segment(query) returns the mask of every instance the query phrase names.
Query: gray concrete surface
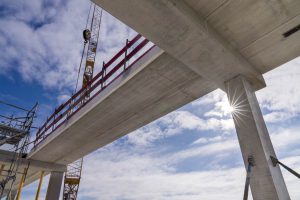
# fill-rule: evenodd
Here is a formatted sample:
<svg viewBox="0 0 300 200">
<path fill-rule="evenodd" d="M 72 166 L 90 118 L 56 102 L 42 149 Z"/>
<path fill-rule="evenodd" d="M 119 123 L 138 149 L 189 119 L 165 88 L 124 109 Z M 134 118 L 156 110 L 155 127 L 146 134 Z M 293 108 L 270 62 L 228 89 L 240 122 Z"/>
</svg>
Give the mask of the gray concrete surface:
<svg viewBox="0 0 300 200">
<path fill-rule="evenodd" d="M 242 73 L 254 85 L 256 90 L 264 86 L 264 82 L 260 75 L 298 56 L 300 51 L 300 31 L 287 38 L 283 38 L 282 34 L 300 23 L 300 1 L 296 0 L 284 1 L 254 0 L 233 1 L 223 0 L 219 1 L 213 0 L 158 0 L 154 1 L 144 0 L 127 0 L 125 4 L 123 0 L 92 0 L 97 4 L 135 30 L 142 34 L 168 53 L 202 76 L 216 83 L 222 88 L 224 81 L 228 80 Z"/>
<path fill-rule="evenodd" d="M 242 120 L 248 121 L 245 125 L 236 118 L 235 122 L 244 159 L 253 153 L 258 161 L 253 173 L 251 186 L 254 199 L 277 199 L 288 200 L 289 196 L 279 168 L 272 168 L 269 157 L 275 154 L 261 113 L 254 92 L 264 86 L 263 74 L 298 56 L 300 51 L 300 31 L 286 38 L 282 35 L 292 28 L 300 24 L 300 1 L 296 0 L 284 1 L 253 0 L 235 1 L 224 0 L 220 1 L 196 0 L 159 0 L 155 1 L 141 0 L 129 0 L 125 3 L 121 0 L 92 0 L 97 4 L 135 30 L 149 39 L 171 56 L 211 83 L 226 91 L 226 86 L 232 87 L 236 92 L 235 96 L 240 96 L 246 99 L 248 103 L 248 111 Z M 241 75 L 245 77 L 243 81 L 227 81 Z M 230 97 L 235 94 L 227 91 Z M 230 86 L 230 83 L 236 83 L 236 86 Z"/>
<path fill-rule="evenodd" d="M 156 46 L 144 57 L 125 73 L 117 79 L 100 94 L 73 116 L 69 120 L 69 121 L 59 128 L 35 149 L 29 154 L 29 158 L 37 160 L 66 164 L 74 161 L 105 145 L 109 144 L 118 138 L 123 136 L 180 107 L 216 89 L 215 85 L 207 81 L 175 59 L 171 57 Z"/>
<path fill-rule="evenodd" d="M 202 96 L 218 88 L 226 90 L 225 82 L 242 74 L 250 83 L 253 90 L 257 90 L 265 86 L 263 74 L 298 56 L 300 51 L 300 32 L 296 33 L 287 38 L 283 38 L 282 34 L 300 23 L 300 1 L 296 0 L 282 1 L 254 0 L 233 1 L 223 0 L 218 1 L 200 0 L 158 0 L 154 1 L 144 0 L 127 0 L 125 4 L 123 0 L 93 0 L 93 1 L 159 46 L 153 49 L 130 69 L 59 128 L 28 155 L 31 159 L 54 163 L 67 164 L 80 158 L 105 145 Z M 271 176 L 272 181 L 280 180 L 278 169 L 269 169 L 269 159 L 259 157 L 258 162 L 262 164 L 262 171 L 267 171 Z M 262 143 L 271 149 L 270 144 L 259 141 L 255 144 L 259 147 L 257 155 L 266 150 Z M 275 191 L 280 197 L 279 184 L 274 183 Z M 257 112 L 260 108 L 251 108 Z M 256 133 L 260 134 L 261 126 Z M 256 188 L 262 183 L 258 181 Z M 257 117 L 253 120 L 263 119 Z M 251 128 L 255 129 L 255 123 Z M 255 122 L 260 124 L 265 122 Z"/>
<path fill-rule="evenodd" d="M 49 174 L 49 172 L 54 171 L 66 172 L 66 165 L 57 164 L 53 163 L 30 159 L 21 159 L 20 164 L 18 168 L 18 172 L 22 172 L 23 173 L 25 167 L 26 168 L 27 168 L 29 163 L 30 163 L 24 185 L 25 186 L 38 179 L 39 179 L 40 174 L 41 170 L 45 172 L 45 175 Z M 13 152 L 6 151 L 4 150 L 0 150 L 0 167 L 3 163 L 5 165 L 3 170 L 8 170 L 10 166 L 12 158 L 13 158 Z M 17 190 L 18 187 L 23 174 L 18 173 L 16 177 L 16 180 L 13 185 L 12 190 Z M 6 195 L 7 191 L 8 193 L 8 188 L 7 187 L 5 191 L 4 194 Z M 0 174 L 5 175 L 7 172 L 4 171 Z M 0 176 L 0 180 L 1 180 L 5 177 L 4 176 Z M 9 182 L 6 187 L 11 186 Z"/>
<path fill-rule="evenodd" d="M 183 1 L 158 1 L 136 0 L 127 1 L 125 5 L 121 0 L 114 1 L 104 0 L 93 1 L 106 9 L 122 21 L 131 26 L 136 30 L 144 35 L 168 53 L 205 78 L 216 83 L 220 88 L 224 88 L 223 83 L 227 80 L 239 74 L 243 74 L 249 78 L 258 88 L 264 87 L 264 82 L 259 72 L 252 66 L 223 39 L 190 7 Z M 135 9 L 131 12 L 126 12 L 130 7 Z"/>
<path fill-rule="evenodd" d="M 48 187 L 45 200 L 59 200 L 60 194 L 63 178 L 63 172 L 51 172 L 50 178 L 49 180 Z"/>
<path fill-rule="evenodd" d="M 270 158 L 270 156 L 276 157 L 274 149 L 265 123 L 253 88 L 249 82 L 243 76 L 239 76 L 226 82 L 226 90 L 230 104 L 235 108 L 235 110 L 232 115 L 233 117 L 245 165 L 248 166 L 248 157 L 253 155 L 254 161 L 254 166 L 251 172 L 250 184 L 253 197 L 254 200 L 290 200 L 288 192 L 279 166 L 274 167 Z"/>
</svg>

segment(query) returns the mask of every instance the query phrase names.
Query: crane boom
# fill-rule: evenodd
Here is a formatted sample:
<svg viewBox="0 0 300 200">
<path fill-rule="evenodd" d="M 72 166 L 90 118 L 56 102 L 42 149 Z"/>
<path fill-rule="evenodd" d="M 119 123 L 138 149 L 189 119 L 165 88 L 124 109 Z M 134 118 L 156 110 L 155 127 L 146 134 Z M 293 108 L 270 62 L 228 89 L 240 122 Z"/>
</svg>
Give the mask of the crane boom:
<svg viewBox="0 0 300 200">
<path fill-rule="evenodd" d="M 93 11 L 93 15 L 91 23 L 89 37 L 88 37 L 84 39 L 88 39 L 88 47 L 87 51 L 86 60 L 83 78 L 83 82 L 82 87 L 87 87 L 92 79 L 93 77 L 94 67 L 97 49 L 101 22 L 102 16 L 102 8 L 100 11 L 96 5 L 94 5 Z M 89 98 L 89 94 L 85 94 L 88 96 Z"/>
<path fill-rule="evenodd" d="M 91 19 L 90 28 L 83 31 L 84 43 L 84 48 L 87 43 L 88 45 L 86 55 L 86 59 L 83 77 L 82 83 L 82 87 L 86 88 L 83 101 L 89 98 L 90 94 L 89 93 L 89 84 L 93 77 L 94 67 L 97 49 L 101 23 L 102 15 L 102 9 L 100 10 L 94 3 L 93 8 L 93 14 Z M 67 166 L 67 171 L 65 174 L 64 183 L 63 200 L 76 200 L 77 198 L 81 176 L 83 162 L 83 158 L 82 158 L 72 163 Z M 80 66 L 79 70 L 82 67 Z M 84 56 L 84 49 L 83 54 Z M 76 86 L 77 88 L 77 83 Z"/>
</svg>

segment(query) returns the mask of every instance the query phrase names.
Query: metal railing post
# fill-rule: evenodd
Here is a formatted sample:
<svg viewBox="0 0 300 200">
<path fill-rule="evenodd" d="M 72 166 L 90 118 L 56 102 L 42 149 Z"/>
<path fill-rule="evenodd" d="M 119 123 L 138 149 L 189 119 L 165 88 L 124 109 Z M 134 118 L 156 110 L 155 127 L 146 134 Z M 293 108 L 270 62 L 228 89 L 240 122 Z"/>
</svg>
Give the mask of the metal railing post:
<svg viewBox="0 0 300 200">
<path fill-rule="evenodd" d="M 126 39 L 125 53 L 124 64 L 124 72 L 126 70 L 127 58 L 128 44 L 128 39 Z"/>
<path fill-rule="evenodd" d="M 102 71 L 103 69 L 102 75 L 101 88 L 101 90 L 104 86 L 105 88 L 105 80 L 104 82 L 106 75 L 106 67 L 105 62 L 103 62 L 103 66 Z"/>
<path fill-rule="evenodd" d="M 56 114 L 57 114 L 56 111 L 57 111 L 55 107 L 55 109 L 53 119 L 52 131 L 53 131 L 55 126 Z"/>
</svg>

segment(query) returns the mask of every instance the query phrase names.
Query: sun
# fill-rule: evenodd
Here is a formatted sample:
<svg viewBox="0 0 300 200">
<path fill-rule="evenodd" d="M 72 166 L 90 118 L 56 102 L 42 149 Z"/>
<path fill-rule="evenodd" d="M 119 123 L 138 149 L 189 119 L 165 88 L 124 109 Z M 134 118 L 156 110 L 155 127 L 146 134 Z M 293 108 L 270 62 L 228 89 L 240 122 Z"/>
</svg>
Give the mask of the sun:
<svg viewBox="0 0 300 200">
<path fill-rule="evenodd" d="M 235 110 L 235 108 L 233 106 L 229 105 L 230 106 L 226 107 L 227 112 L 229 113 L 233 113 Z"/>
<path fill-rule="evenodd" d="M 225 116 L 228 115 L 233 114 L 235 111 L 236 110 L 234 106 L 230 105 L 228 101 L 224 101 L 219 104 L 222 112 L 224 116 L 225 114 Z"/>
<path fill-rule="evenodd" d="M 234 106 L 233 106 L 228 103 L 224 104 L 223 103 L 223 108 L 222 109 L 225 115 L 230 114 L 232 114 L 235 110 Z"/>
</svg>

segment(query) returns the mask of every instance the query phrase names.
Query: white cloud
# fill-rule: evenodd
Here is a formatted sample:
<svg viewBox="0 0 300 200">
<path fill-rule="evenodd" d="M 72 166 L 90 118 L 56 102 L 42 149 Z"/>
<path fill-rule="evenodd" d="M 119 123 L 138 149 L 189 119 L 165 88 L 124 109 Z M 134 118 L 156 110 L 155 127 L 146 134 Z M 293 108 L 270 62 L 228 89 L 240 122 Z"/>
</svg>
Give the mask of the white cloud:
<svg viewBox="0 0 300 200">
<path fill-rule="evenodd" d="M 190 173 L 169 174 L 164 172 L 158 173 L 150 173 L 145 175 L 141 174 L 137 171 L 137 173 L 133 175 L 126 175 L 126 171 L 124 171 L 124 176 L 115 177 L 108 179 L 101 174 L 89 174 L 85 173 L 85 177 L 82 179 L 83 183 L 91 183 L 98 180 L 98 185 L 90 184 L 90 189 L 81 187 L 80 190 L 80 197 L 82 198 L 86 197 L 94 199 L 128 199 L 163 200 L 167 199 L 184 200 L 203 199 L 212 200 L 220 198 L 225 199 L 241 199 L 243 187 L 239 187 L 243 184 L 243 170 L 239 168 L 237 169 L 233 169 L 221 171 L 214 171 Z"/>
<path fill-rule="evenodd" d="M 264 118 L 267 123 L 274 123 L 282 121 L 284 121 L 291 118 L 295 116 L 295 115 L 288 112 L 282 111 L 275 111 L 264 115 Z"/>
<path fill-rule="evenodd" d="M 62 94 L 58 96 L 57 99 L 59 104 L 66 102 L 70 97 L 71 96 L 66 94 Z"/>
<path fill-rule="evenodd" d="M 106 199 L 162 199 L 160 200 L 169 199 L 210 199 L 212 200 L 221 197 L 228 199 L 240 199 L 243 190 L 244 168 L 238 168 L 219 170 L 191 172 L 176 172 L 173 165 L 191 156 L 189 151 L 180 151 L 174 154 L 164 155 L 159 155 L 150 151 L 144 154 L 140 154 L 136 149 L 120 148 L 115 145 L 111 145 L 85 158 L 82 182 L 79 194 L 79 198 Z M 205 149 L 197 149 L 204 155 L 206 150 L 210 150 L 210 146 Z M 211 153 L 216 151 L 219 147 L 212 147 Z M 219 191 L 217 193 L 212 191 Z M 228 188 L 234 188 L 231 190 Z"/>
<path fill-rule="evenodd" d="M 34 2 L 20 1 L 13 2 L 5 1 L 0 3 L 8 8 L 4 16 L 0 20 L 0 51 L 6 53 L 0 54 L 0 59 L 2 63 L 0 73 L 7 75 L 16 71 L 21 74 L 22 79 L 30 82 L 35 81 L 44 87 L 59 90 L 69 89 L 71 93 L 75 84 L 83 46 L 82 31 L 85 27 L 89 6 L 89 2 L 84 0 L 62 1 L 54 1 L 48 2 L 36 0 Z M 105 61 L 117 52 L 121 47 L 125 45 L 126 39 L 131 39 L 135 33 L 132 30 L 104 11 L 101 28 L 100 38 L 95 70 L 97 72 L 101 70 L 103 60 Z M 79 81 L 79 87 L 81 84 L 81 77 Z"/>
<path fill-rule="evenodd" d="M 48 21 L 44 21 L 45 24 L 37 29 L 36 30 L 30 19 L 21 19 L 21 17 L 11 18 L 12 17 L 5 18 L 0 21 L 2 27 L 7 27 L 1 31 L 7 40 L 7 46 L 3 46 L 2 48 L 14 49 L 17 53 L 15 56 L 7 54 L 5 58 L 9 62 L 16 62 L 17 66 L 13 66 L 20 72 L 24 79 L 29 80 L 27 81 L 37 80 L 45 86 L 56 86 L 60 84 L 65 84 L 69 86 L 68 80 L 72 77 L 66 76 L 73 72 L 72 71 L 74 66 L 72 66 L 77 60 L 80 47 L 80 43 L 77 35 L 72 33 L 78 28 L 80 27 L 80 18 L 76 21 L 73 19 L 75 15 L 80 14 L 76 8 L 72 12 L 68 11 L 62 6 L 58 11 L 52 22 L 48 24 Z M 37 7 L 42 7 L 33 3 L 27 4 L 23 2 L 21 7 L 16 11 L 25 12 L 29 18 L 33 18 L 40 13 L 46 10 L 42 8 L 34 8 Z M 26 8 L 30 9 L 32 5 L 32 10 L 37 10 L 38 13 L 26 11 Z M 70 8 L 75 5 L 69 4 Z M 69 19 L 67 22 L 66 18 Z"/>
<path fill-rule="evenodd" d="M 218 89 L 214 91 L 195 101 L 190 104 L 195 106 L 204 105 L 205 105 L 213 103 L 215 103 L 222 100 L 223 99 L 225 94 L 222 90 Z"/>
<path fill-rule="evenodd" d="M 223 137 L 219 135 L 219 136 L 208 138 L 200 138 L 192 143 L 193 144 L 205 144 L 213 142 L 217 142 L 222 140 L 224 139 Z"/>
<path fill-rule="evenodd" d="M 165 135 L 164 133 L 158 125 L 154 124 L 150 125 L 147 125 L 147 126 L 137 130 L 127 136 L 128 140 L 129 143 L 137 145 L 141 145 L 145 146 L 150 144 L 155 141 L 164 137 L 165 137 Z"/>
<path fill-rule="evenodd" d="M 300 128 L 297 124 L 297 126 L 289 128 L 280 128 L 277 132 L 273 133 L 270 134 L 271 139 L 275 147 L 276 148 L 281 149 L 283 148 L 292 149 L 292 145 L 299 145 L 300 137 Z"/>
<path fill-rule="evenodd" d="M 135 147 L 131 148 L 124 146 L 120 146 L 114 143 L 88 156 L 84 160 L 84 165 L 79 195 L 79 199 L 101 199 L 105 200 L 120 199 L 130 199 L 161 200 L 172 199 L 183 200 L 204 199 L 213 200 L 222 198 L 223 199 L 237 200 L 242 198 L 245 178 L 245 170 L 240 160 L 239 167 L 222 168 L 218 168 L 205 171 L 180 172 L 176 171 L 175 165 L 179 162 L 184 162 L 184 160 L 192 156 L 196 156 L 200 163 L 204 161 L 200 157 L 214 157 L 225 152 L 229 152 L 226 159 L 232 159 L 232 152 L 238 150 L 237 140 L 231 139 L 224 142 L 219 141 L 196 148 L 189 149 L 166 154 L 160 154 L 154 149 L 145 151 L 141 154 L 139 148 Z M 298 179 L 282 169 L 292 199 L 296 199 L 300 198 Z M 290 156 L 281 160 L 283 162 L 296 170 L 300 171 L 300 165 L 299 156 Z M 42 197 L 44 196 L 46 184 L 44 180 Z M 23 199 L 30 199 L 34 195 L 26 196 Z M 282 146 L 289 146 L 290 142 L 285 142 Z M 36 185 L 32 187 L 34 192 L 36 188 Z M 285 135 L 277 136 L 278 138 L 284 136 Z M 23 192 L 30 192 L 28 189 Z M 276 139 L 273 143 L 277 143 Z"/>
<path fill-rule="evenodd" d="M 266 122 L 270 123 L 274 123 L 287 120 L 295 117 L 299 115 L 300 111 L 300 86 L 300 57 L 293 60 L 263 75 L 268 86 L 255 93 L 262 108 L 268 109 L 269 112 L 264 116 Z M 231 114 L 225 109 L 228 107 L 228 102 L 226 94 L 222 90 L 218 89 L 203 97 L 196 101 L 191 103 L 192 106 L 197 107 L 205 105 L 213 105 L 212 109 L 204 113 L 204 117 L 217 117 L 222 118 L 227 117 Z"/>
<path fill-rule="evenodd" d="M 208 199 L 213 200 L 221 198 L 234 200 L 242 198 L 245 178 L 245 170 L 242 166 L 230 168 L 223 168 L 205 171 L 183 172 L 174 171 L 172 166 L 183 158 L 185 159 L 191 156 L 201 155 L 206 156 L 216 155 L 226 151 L 232 152 L 234 149 L 238 149 L 237 142 L 229 139 L 227 143 L 218 142 L 213 144 L 207 145 L 203 148 L 198 148 L 195 151 L 187 150 L 176 152 L 172 155 L 160 155 L 149 153 L 143 154 L 139 154 L 136 149 L 127 150 L 113 146 L 88 157 L 85 161 L 85 167 L 83 173 L 82 183 L 79 194 L 82 199 L 86 198 L 99 199 L 149 199 L 154 200 L 176 199 L 180 200 L 191 199 Z M 300 198 L 297 185 L 298 183 L 296 178 L 283 171 L 292 200 Z M 299 157 L 288 157 L 281 160 L 296 170 L 300 168 Z M 232 159 L 229 155 L 228 159 Z"/>
<path fill-rule="evenodd" d="M 178 126 L 186 129 L 207 130 L 229 130 L 233 128 L 233 121 L 230 119 L 221 119 L 213 118 L 205 119 L 201 118 L 190 112 L 186 111 L 176 111 L 167 115 L 166 117 L 162 118 L 162 119 L 166 124 L 166 125 L 170 124 L 174 124 Z"/>
<path fill-rule="evenodd" d="M 202 157 L 207 157 L 228 152 L 232 152 L 236 150 L 238 150 L 239 147 L 236 139 L 229 139 L 224 141 L 214 142 L 201 146 L 195 147 L 180 151 L 169 156 L 168 160 L 173 163 L 177 163 L 184 160 L 188 158 L 195 157 L 199 158 Z"/>
<path fill-rule="evenodd" d="M 283 65 L 275 70 L 271 71 L 264 75 L 267 85 L 267 87 L 257 92 L 258 99 L 262 107 L 277 112 L 276 116 L 279 112 L 284 112 L 288 117 L 292 117 L 299 114 L 300 110 L 300 86 L 299 88 L 300 82 L 300 58 L 297 58 Z"/>
<path fill-rule="evenodd" d="M 183 109 L 173 112 L 143 128 L 129 134 L 124 146 L 114 143 L 90 155 L 85 159 L 82 180 L 79 193 L 79 199 L 141 199 L 162 200 L 167 199 L 182 200 L 205 199 L 210 200 L 221 199 L 241 199 L 244 185 L 245 171 L 240 157 L 233 168 L 229 163 L 223 165 L 218 157 L 225 158 L 230 161 L 237 159 L 235 153 L 239 151 L 237 139 L 223 133 L 233 132 L 233 122 L 224 108 L 228 102 L 225 93 L 219 89 L 190 104 L 196 110 L 188 111 Z M 14 70 L 18 71 L 26 81 L 35 81 L 47 88 L 58 88 L 62 91 L 57 101 L 61 102 L 68 98 L 66 90 L 74 87 L 82 44 L 81 31 L 84 26 L 88 8 L 88 3 L 82 0 L 66 1 L 53 1 L 54 7 L 46 9 L 41 1 L 35 0 L 34 2 L 12 3 L 6 2 L 12 10 L 16 9 L 15 15 L 5 19 L 0 19 L 0 27 L 7 27 L 0 34 L 0 50 L 7 53 L 0 55 L 2 63 L 0 73 L 8 74 Z M 267 122 L 277 123 L 297 116 L 299 112 L 300 95 L 299 86 L 300 74 L 299 59 L 265 75 L 268 86 L 257 93 L 261 106 L 269 111 L 265 116 Z M 132 37 L 134 32 L 107 13 L 104 13 L 100 37 L 100 48 L 97 59 L 97 64 L 109 58 L 124 44 L 126 39 Z M 299 155 L 299 140 L 298 127 L 277 130 L 271 137 L 276 150 L 283 151 L 291 156 L 282 160 L 297 170 L 300 170 Z M 191 131 L 206 132 L 186 146 L 174 150 L 166 145 L 165 149 L 156 149 L 158 140 L 162 140 L 169 145 L 173 145 L 167 141 L 169 137 L 184 134 L 188 135 Z M 204 172 L 200 169 L 181 172 L 177 165 L 184 164 L 191 164 L 185 161 L 193 158 L 210 165 L 210 170 Z M 292 199 L 300 199 L 298 180 L 284 172 Z M 204 108 L 207 110 L 207 104 L 213 108 L 200 116 L 199 111 Z M 31 23 L 36 24 L 47 21 L 44 25 L 37 28 L 32 27 Z M 47 183 L 44 183 L 42 197 L 44 197 Z M 34 195 L 24 196 L 24 199 L 33 199 Z M 219 132 L 219 135 L 212 135 L 211 132 Z M 35 191 L 36 185 L 32 185 L 33 190 L 28 193 Z M 11 65 L 14 61 L 18 65 Z M 290 150 L 291 145 L 296 148 Z M 97 66 L 96 71 L 101 69 Z"/>
<path fill-rule="evenodd" d="M 215 118 L 203 119 L 188 111 L 180 110 L 179 111 L 175 111 L 136 131 L 128 135 L 128 142 L 137 145 L 148 145 L 157 140 L 176 135 L 185 133 L 185 130 L 190 130 L 207 131 L 211 130 L 216 131 L 225 131 L 226 133 L 233 130 L 234 125 L 232 119 L 221 119 Z"/>
</svg>

